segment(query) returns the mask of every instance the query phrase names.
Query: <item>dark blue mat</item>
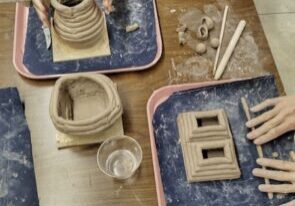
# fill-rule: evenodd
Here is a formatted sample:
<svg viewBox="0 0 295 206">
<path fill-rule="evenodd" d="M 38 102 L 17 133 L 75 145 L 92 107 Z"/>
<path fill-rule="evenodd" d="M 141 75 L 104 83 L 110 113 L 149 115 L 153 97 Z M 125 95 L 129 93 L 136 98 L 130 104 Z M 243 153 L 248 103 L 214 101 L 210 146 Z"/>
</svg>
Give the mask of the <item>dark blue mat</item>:
<svg viewBox="0 0 295 206">
<path fill-rule="evenodd" d="M 157 53 L 157 40 L 153 0 L 120 0 L 114 1 L 114 5 L 117 11 L 107 15 L 107 22 L 111 51 L 112 55 L 107 57 L 92 58 L 74 61 L 70 61 L 58 63 L 53 63 L 52 54 L 52 50 L 48 50 L 47 51 L 43 32 L 41 28 L 41 23 L 38 18 L 34 8 L 30 8 L 29 13 L 25 46 L 24 58 L 23 62 L 30 72 L 36 75 L 51 75 L 78 72 L 82 72 L 106 70 L 115 70 L 119 68 L 133 67 L 146 65 L 150 63 L 154 60 Z M 141 28 L 135 32 L 127 33 L 124 31 L 127 24 L 138 22 Z M 100 4 L 102 0 L 97 0 Z"/>
<path fill-rule="evenodd" d="M 241 97 L 246 96 L 250 105 L 254 105 L 268 98 L 274 97 L 278 95 L 273 76 L 267 76 L 245 81 L 198 89 L 195 89 L 181 92 L 177 92 L 172 95 L 163 103 L 158 107 L 154 115 L 153 124 L 161 174 L 167 205 L 204 206 L 210 205 L 215 206 L 233 206 L 237 205 L 242 206 L 254 206 L 276 205 L 287 202 L 295 197 L 291 195 L 287 196 L 282 199 L 269 200 L 266 194 L 258 191 L 257 186 L 263 182 L 263 180 L 252 176 L 252 169 L 256 167 L 257 150 L 255 146 L 245 138 L 248 129 L 244 126 L 246 118 L 242 109 L 240 101 Z M 176 119 L 178 114 L 182 112 L 191 111 L 219 109 L 224 108 L 228 116 L 236 147 L 240 167 L 242 174 L 240 179 L 224 181 L 218 181 L 187 184 L 181 146 L 178 142 L 179 138 Z M 288 152 L 294 149 L 293 137 L 293 133 L 289 133 L 278 139 L 270 143 L 266 144 L 263 148 L 267 157 L 271 157 L 273 151 L 277 151 L 282 159 L 288 159 Z"/>
<path fill-rule="evenodd" d="M 5 89 L 0 89 L 0 206 L 38 206 L 39 204 L 37 193 L 31 148 L 30 132 L 29 131 L 24 114 L 23 106 L 20 100 L 18 92 L 15 88 L 9 88 Z"/>
</svg>

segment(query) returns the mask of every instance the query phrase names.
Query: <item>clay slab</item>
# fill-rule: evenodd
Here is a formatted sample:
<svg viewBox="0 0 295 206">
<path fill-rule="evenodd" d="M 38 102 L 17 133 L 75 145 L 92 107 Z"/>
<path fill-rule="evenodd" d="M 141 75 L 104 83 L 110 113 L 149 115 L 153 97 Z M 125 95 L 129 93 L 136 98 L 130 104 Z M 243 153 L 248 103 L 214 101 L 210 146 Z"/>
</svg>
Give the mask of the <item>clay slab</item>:
<svg viewBox="0 0 295 206">
<path fill-rule="evenodd" d="M 180 113 L 178 116 L 177 121 L 182 149 L 187 177 L 188 182 L 196 182 L 216 180 L 231 179 L 239 178 L 241 174 L 235 152 L 234 144 L 227 117 L 223 109 L 218 110 Z"/>
</svg>

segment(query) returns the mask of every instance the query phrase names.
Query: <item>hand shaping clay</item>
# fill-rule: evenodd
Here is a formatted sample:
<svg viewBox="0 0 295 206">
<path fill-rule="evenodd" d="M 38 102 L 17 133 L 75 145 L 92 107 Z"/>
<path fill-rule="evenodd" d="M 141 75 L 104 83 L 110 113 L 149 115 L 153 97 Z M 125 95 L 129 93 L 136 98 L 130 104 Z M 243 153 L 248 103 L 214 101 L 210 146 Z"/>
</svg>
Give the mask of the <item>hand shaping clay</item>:
<svg viewBox="0 0 295 206">
<path fill-rule="evenodd" d="M 103 30 L 106 29 L 104 25 L 104 17 L 101 10 L 98 7 L 94 0 L 76 0 L 74 5 L 67 3 L 62 3 L 57 0 L 51 0 L 51 4 L 55 10 L 54 9 L 53 25 L 56 32 L 61 38 L 69 42 L 80 43 L 91 43 L 100 39 L 103 33 Z"/>
<path fill-rule="evenodd" d="M 236 156 L 234 144 L 228 121 L 224 110 L 215 110 L 211 111 L 191 112 L 182 113 L 178 115 L 177 120 L 179 134 L 184 160 L 185 167 L 188 181 L 193 182 L 210 181 L 215 180 L 234 179 L 239 178 L 241 174 L 238 164 Z"/>
<path fill-rule="evenodd" d="M 94 135 L 104 130 L 114 124 L 121 117 L 123 112 L 121 102 L 115 84 L 107 77 L 103 75 L 83 74 L 77 74 L 73 75 L 68 75 L 60 78 L 56 83 L 52 93 L 50 104 L 50 115 L 53 123 L 57 130 L 63 133 L 71 135 L 82 136 Z"/>
<path fill-rule="evenodd" d="M 214 27 L 214 22 L 211 18 L 207 16 L 203 16 L 201 20 L 202 25 L 206 25 L 208 29 L 208 31 L 212 30 Z"/>
<path fill-rule="evenodd" d="M 206 44 L 202 43 L 198 43 L 196 46 L 196 52 L 200 55 L 204 54 L 205 52 L 206 54 L 207 48 Z"/>
<path fill-rule="evenodd" d="M 207 40 L 209 35 L 207 25 L 202 25 L 198 27 L 197 34 L 197 38 L 201 40 Z"/>
</svg>

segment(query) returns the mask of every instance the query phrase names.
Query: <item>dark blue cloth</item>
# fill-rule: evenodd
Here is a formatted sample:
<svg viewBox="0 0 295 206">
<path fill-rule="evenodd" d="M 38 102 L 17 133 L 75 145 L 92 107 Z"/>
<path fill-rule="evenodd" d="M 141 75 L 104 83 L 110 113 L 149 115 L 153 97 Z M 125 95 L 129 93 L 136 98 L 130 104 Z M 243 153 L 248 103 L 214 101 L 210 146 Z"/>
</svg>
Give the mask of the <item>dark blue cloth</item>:
<svg viewBox="0 0 295 206">
<path fill-rule="evenodd" d="M 47 50 L 46 47 L 44 35 L 41 27 L 41 23 L 37 16 L 34 8 L 30 8 L 29 13 L 26 38 L 25 45 L 25 49 L 23 62 L 30 72 L 36 75 L 48 75 L 81 72 L 108 70 L 115 70 L 119 68 L 134 67 L 146 65 L 150 63 L 154 60 L 157 53 L 157 41 L 153 0 L 120 0 L 114 1 L 114 5 L 117 10 L 106 17 L 111 50 L 111 56 L 91 58 L 87 59 L 63 62 L 57 63 L 53 63 L 52 54 L 52 50 Z M 136 22 L 141 26 L 136 32 L 126 33 L 125 29 L 126 25 L 130 24 Z M 97 0 L 100 5 L 102 0 Z"/>
<path fill-rule="evenodd" d="M 0 89 L 0 206 L 6 206 L 10 205 L 17 206 L 38 206 L 39 204 L 37 193 L 35 177 L 32 154 L 30 134 L 24 114 L 23 106 L 20 100 L 18 92 L 15 88 L 8 88 L 6 89 Z"/>
<path fill-rule="evenodd" d="M 246 118 L 239 99 L 244 96 L 248 99 L 249 104 L 252 106 L 268 98 L 274 97 L 278 95 L 273 76 L 267 76 L 250 80 L 203 88 L 177 92 L 172 95 L 156 109 L 153 119 L 154 132 L 158 154 L 160 169 L 167 205 L 204 206 L 233 206 L 237 205 L 242 206 L 254 206 L 277 205 L 295 199 L 294 195 L 289 195 L 281 199 L 268 200 L 267 194 L 259 192 L 257 187 L 265 181 L 261 178 L 257 178 L 252 175 L 252 171 L 256 166 L 256 159 L 258 156 L 255 145 L 246 139 L 246 134 L 248 130 L 245 126 Z M 196 183 L 189 184 L 186 179 L 186 175 L 184 165 L 181 146 L 178 141 L 179 137 L 176 119 L 179 113 L 189 111 L 210 110 L 224 108 L 228 116 L 237 152 L 238 159 L 242 175 L 241 178 L 233 180 Z M 263 146 L 263 149 L 266 157 L 272 157 L 272 152 L 277 151 L 280 159 L 288 159 L 288 152 L 294 149 L 293 133 L 288 133 L 282 137 Z"/>
</svg>

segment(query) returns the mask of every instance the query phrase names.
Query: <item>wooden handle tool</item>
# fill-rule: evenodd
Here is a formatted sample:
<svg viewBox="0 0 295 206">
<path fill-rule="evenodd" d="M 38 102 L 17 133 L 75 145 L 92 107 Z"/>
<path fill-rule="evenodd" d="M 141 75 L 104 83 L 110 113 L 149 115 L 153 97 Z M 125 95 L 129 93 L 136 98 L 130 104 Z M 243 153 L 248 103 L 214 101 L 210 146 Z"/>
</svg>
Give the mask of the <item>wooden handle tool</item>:
<svg viewBox="0 0 295 206">
<path fill-rule="evenodd" d="M 246 100 L 243 96 L 241 99 L 242 106 L 245 113 L 248 121 L 252 120 L 251 119 L 251 116 L 250 111 Z M 259 158 L 263 158 L 263 151 L 261 146 L 259 145 L 256 146 Z M 269 192 L 268 194 L 268 198 L 271 199 L 273 199 L 273 193 Z M 265 184 L 270 184 L 270 183 L 269 179 L 265 178 Z M 253 126 L 251 129 L 252 131 L 256 129 Z M 263 167 L 261 168 L 265 169 L 267 168 Z"/>
<path fill-rule="evenodd" d="M 241 20 L 238 25 L 233 36 L 232 37 L 231 41 L 230 41 L 228 46 L 217 68 L 214 78 L 215 80 L 219 80 L 224 72 L 225 69 L 227 65 L 229 60 L 233 53 L 235 49 L 239 39 L 242 34 L 243 31 L 246 25 L 246 21 L 245 20 Z"/>
<path fill-rule="evenodd" d="M 213 75 L 215 75 L 216 71 L 219 58 L 220 54 L 220 52 L 222 45 L 223 38 L 226 24 L 227 16 L 229 7 L 227 6 L 225 6 L 222 22 L 220 34 L 219 39 L 219 44 L 216 54 L 214 65 L 213 71 Z"/>
</svg>

